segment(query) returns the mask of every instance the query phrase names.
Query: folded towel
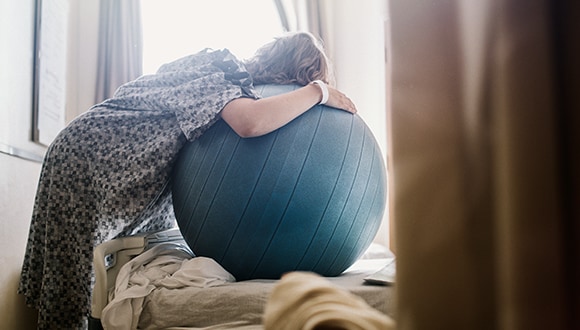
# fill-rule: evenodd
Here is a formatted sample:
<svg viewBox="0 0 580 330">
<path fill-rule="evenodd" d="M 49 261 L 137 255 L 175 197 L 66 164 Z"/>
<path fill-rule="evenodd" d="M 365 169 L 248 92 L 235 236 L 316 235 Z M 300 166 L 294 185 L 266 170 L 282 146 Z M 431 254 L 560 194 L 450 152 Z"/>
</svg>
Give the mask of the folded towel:
<svg viewBox="0 0 580 330">
<path fill-rule="evenodd" d="M 264 314 L 264 330 L 312 330 L 317 329 L 372 330 L 386 330 L 395 329 L 395 323 L 390 317 L 372 308 L 361 298 L 341 289 L 322 277 L 312 273 L 304 272 L 294 272 L 284 275 L 274 289 L 267 303 Z"/>
</svg>

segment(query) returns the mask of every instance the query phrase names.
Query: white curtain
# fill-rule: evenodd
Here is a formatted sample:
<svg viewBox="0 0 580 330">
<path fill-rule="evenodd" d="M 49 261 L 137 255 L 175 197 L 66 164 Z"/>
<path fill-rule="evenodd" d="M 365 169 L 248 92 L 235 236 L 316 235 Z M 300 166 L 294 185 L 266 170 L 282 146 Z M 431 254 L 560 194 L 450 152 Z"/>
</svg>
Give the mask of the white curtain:
<svg viewBox="0 0 580 330">
<path fill-rule="evenodd" d="M 276 0 L 286 13 L 289 28 L 293 31 L 309 31 L 322 40 L 327 54 L 334 70 L 334 84 L 354 101 L 359 111 L 358 113 L 365 121 L 373 133 L 386 160 L 386 111 L 385 46 L 384 25 L 386 5 L 383 0 L 367 0 L 363 1 L 353 0 Z M 385 213 L 384 221 L 374 242 L 389 246 L 388 214 Z"/>
<path fill-rule="evenodd" d="M 112 96 L 117 88 L 124 83 L 135 79 L 142 74 L 142 32 L 141 21 L 140 0 L 100 0 L 98 62 L 96 104 Z"/>
<path fill-rule="evenodd" d="M 580 217 L 579 96 L 575 91 L 579 86 L 579 5 L 578 1 L 513 0 L 462 1 L 458 0 L 425 1 L 390 0 L 390 17 L 392 100 L 388 115 L 390 138 L 389 152 L 391 217 L 395 224 L 397 267 L 397 321 L 399 329 L 580 329 Z"/>
<path fill-rule="evenodd" d="M 323 0 L 274 0 L 281 17 L 280 17 L 285 30 L 290 31 L 308 31 L 324 42 L 326 51 L 332 58 L 332 48 L 330 44 L 332 39 L 331 32 L 332 27 L 329 18 L 329 6 L 333 3 Z"/>
</svg>

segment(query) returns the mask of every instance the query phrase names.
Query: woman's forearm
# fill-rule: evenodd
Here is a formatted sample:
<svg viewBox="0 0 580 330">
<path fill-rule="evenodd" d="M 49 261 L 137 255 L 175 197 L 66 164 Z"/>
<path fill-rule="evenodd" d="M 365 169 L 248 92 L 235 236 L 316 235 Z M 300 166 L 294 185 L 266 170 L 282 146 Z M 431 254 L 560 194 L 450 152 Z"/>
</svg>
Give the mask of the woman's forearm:
<svg viewBox="0 0 580 330">
<path fill-rule="evenodd" d="M 248 98 L 241 98 L 233 100 L 227 104 L 221 112 L 221 116 L 236 133 L 242 137 L 254 137 L 264 135 L 273 131 L 285 125 L 320 102 L 322 95 L 320 88 L 314 84 L 310 84 L 290 92 L 261 99 L 256 100 Z M 327 104 L 354 113 L 356 110 L 348 98 L 341 93 L 334 89 L 330 88 L 330 97 Z"/>
<path fill-rule="evenodd" d="M 321 98 L 321 93 L 317 86 L 309 85 L 290 92 L 256 100 L 248 98 L 241 98 L 233 100 L 227 104 L 221 112 L 221 116 L 236 133 L 242 137 L 253 137 L 263 135 L 280 128 L 318 103 Z"/>
</svg>

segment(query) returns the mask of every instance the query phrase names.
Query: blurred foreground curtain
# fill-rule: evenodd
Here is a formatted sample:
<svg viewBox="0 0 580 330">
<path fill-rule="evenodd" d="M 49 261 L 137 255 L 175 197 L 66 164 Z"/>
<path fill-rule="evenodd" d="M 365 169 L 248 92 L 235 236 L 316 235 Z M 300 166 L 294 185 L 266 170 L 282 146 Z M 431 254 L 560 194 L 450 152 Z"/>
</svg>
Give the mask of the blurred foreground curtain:
<svg viewBox="0 0 580 330">
<path fill-rule="evenodd" d="M 579 281 L 580 247 L 580 101 L 579 2 L 547 0 L 425 1 L 390 0 L 390 17 L 392 100 L 388 115 L 390 138 L 389 152 L 391 212 L 396 236 L 398 310 L 398 329 L 580 329 Z"/>
<path fill-rule="evenodd" d="M 124 83 L 135 79 L 142 74 L 142 34 L 140 0 L 100 0 L 99 29 L 98 65 L 97 80 L 96 104 L 112 96 L 117 88 Z"/>
</svg>

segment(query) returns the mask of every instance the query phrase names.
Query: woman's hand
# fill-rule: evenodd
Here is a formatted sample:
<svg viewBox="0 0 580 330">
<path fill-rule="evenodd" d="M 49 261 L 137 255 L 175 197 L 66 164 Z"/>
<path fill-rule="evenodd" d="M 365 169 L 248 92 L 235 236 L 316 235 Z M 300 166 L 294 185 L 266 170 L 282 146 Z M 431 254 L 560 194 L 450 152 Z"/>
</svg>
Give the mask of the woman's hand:
<svg viewBox="0 0 580 330">
<path fill-rule="evenodd" d="M 324 104 L 326 105 L 352 113 L 357 113 L 356 107 L 352 101 L 345 94 L 334 88 L 330 86 L 327 86 L 328 91 L 329 95 L 328 101 Z"/>
</svg>

